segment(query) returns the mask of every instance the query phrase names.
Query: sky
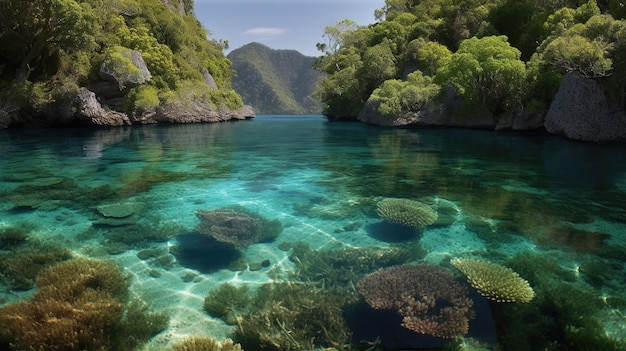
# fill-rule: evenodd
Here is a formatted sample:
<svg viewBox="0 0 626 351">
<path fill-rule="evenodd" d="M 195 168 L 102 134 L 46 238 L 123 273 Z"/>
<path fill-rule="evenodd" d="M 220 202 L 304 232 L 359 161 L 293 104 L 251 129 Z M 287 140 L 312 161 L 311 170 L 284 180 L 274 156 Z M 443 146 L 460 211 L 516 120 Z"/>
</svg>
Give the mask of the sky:
<svg viewBox="0 0 626 351">
<path fill-rule="evenodd" d="M 325 27 L 334 25 L 339 21 L 346 19 L 352 20 L 361 25 L 375 23 L 374 10 L 384 6 L 384 0 L 276 0 L 272 1 L 264 0 L 194 0 L 194 11 L 196 16 L 207 30 L 211 39 L 228 41 L 230 49 L 225 54 L 250 42 L 258 42 L 274 49 L 287 49 L 296 50 L 307 56 L 319 56 L 323 54 L 316 49 L 316 43 L 325 42 L 323 37 Z"/>
</svg>

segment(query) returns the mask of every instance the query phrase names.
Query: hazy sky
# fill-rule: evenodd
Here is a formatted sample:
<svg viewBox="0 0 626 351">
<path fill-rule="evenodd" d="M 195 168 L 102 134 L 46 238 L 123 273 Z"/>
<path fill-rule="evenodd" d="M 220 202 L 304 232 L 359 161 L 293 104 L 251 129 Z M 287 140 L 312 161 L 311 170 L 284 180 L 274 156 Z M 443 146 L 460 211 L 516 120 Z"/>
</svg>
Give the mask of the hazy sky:
<svg viewBox="0 0 626 351">
<path fill-rule="evenodd" d="M 344 19 L 350 19 L 361 25 L 366 25 L 375 22 L 374 11 L 384 6 L 384 0 L 277 0 L 273 1 L 261 0 L 194 0 L 196 16 L 210 33 L 210 37 L 217 40 L 221 39 L 228 40 L 231 51 L 250 42 L 258 42 L 275 49 L 294 49 L 308 56 L 318 56 L 322 54 L 316 49 L 316 43 L 325 41 L 322 37 L 325 27 Z"/>
</svg>

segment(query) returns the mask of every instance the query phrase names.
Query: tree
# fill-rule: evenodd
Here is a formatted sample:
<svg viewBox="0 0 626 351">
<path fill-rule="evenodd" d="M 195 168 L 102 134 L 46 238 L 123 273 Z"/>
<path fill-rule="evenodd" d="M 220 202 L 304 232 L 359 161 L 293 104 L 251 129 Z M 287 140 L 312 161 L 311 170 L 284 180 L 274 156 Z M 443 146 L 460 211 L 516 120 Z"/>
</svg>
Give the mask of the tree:
<svg viewBox="0 0 626 351">
<path fill-rule="evenodd" d="M 326 26 L 323 36 L 327 41 L 324 43 L 317 43 L 316 48 L 327 55 L 334 55 L 338 53 L 341 48 L 345 46 L 345 38 L 349 33 L 358 29 L 358 24 L 354 21 L 347 19 L 339 21 L 333 26 Z"/>
<path fill-rule="evenodd" d="M 377 104 L 377 113 L 388 118 L 394 118 L 406 112 L 418 112 L 430 103 L 440 93 L 440 86 L 434 83 L 430 77 L 424 76 L 419 70 L 408 75 L 406 81 L 403 81 L 394 79 L 385 81 L 379 88 L 375 89 L 368 100 Z"/>
<path fill-rule="evenodd" d="M 79 47 L 87 41 L 89 37 L 88 24 L 85 20 L 85 9 L 74 0 L 34 0 L 26 1 L 0 0 L 0 40 L 5 48 L 9 48 L 10 52 L 5 52 L 4 57 L 15 57 L 17 71 L 15 76 L 16 82 L 23 82 L 27 80 L 34 69 L 33 64 L 46 51 L 63 50 L 68 51 Z"/>
<path fill-rule="evenodd" d="M 466 106 L 472 106 L 498 114 L 512 108 L 516 108 L 521 101 L 525 84 L 526 72 L 525 64 L 520 60 L 521 52 L 509 44 L 505 36 L 487 36 L 479 39 L 475 37 L 462 41 L 459 45 L 459 49 L 451 56 L 449 61 L 441 67 L 436 76 L 436 81 L 442 85 L 454 87 L 459 95 L 463 97 Z"/>
</svg>

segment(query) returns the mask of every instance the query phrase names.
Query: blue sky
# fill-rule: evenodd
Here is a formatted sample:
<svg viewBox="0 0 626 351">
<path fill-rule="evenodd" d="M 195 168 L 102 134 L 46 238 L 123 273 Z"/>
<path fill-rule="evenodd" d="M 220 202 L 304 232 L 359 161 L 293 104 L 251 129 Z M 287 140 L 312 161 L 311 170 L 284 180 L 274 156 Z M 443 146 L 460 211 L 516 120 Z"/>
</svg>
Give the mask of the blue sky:
<svg viewBox="0 0 626 351">
<path fill-rule="evenodd" d="M 321 54 L 316 48 L 316 43 L 325 41 L 322 37 L 325 27 L 344 19 L 350 19 L 361 25 L 366 25 L 375 22 L 374 11 L 384 6 L 384 0 L 277 0 L 273 1 L 261 0 L 194 0 L 196 16 L 210 33 L 210 37 L 217 40 L 221 39 L 228 40 L 231 51 L 250 42 L 258 42 L 275 49 L 291 49 L 296 50 L 307 56 L 317 56 Z"/>
</svg>

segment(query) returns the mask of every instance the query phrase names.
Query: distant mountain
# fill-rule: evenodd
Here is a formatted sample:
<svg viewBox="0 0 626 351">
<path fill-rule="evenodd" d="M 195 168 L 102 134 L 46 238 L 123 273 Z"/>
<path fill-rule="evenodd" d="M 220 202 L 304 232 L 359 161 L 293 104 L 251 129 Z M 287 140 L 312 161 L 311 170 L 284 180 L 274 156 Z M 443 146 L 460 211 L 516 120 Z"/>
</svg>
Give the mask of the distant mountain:
<svg viewBox="0 0 626 351">
<path fill-rule="evenodd" d="M 321 104 L 311 96 L 317 81 L 321 73 L 311 67 L 316 58 L 305 56 L 296 50 L 276 50 L 259 43 L 250 43 L 232 51 L 227 57 L 234 63 L 231 68 L 236 72 L 232 80 L 232 86 L 235 91 L 242 96 L 245 103 L 252 106 L 257 114 L 318 114 L 322 112 Z"/>
</svg>

